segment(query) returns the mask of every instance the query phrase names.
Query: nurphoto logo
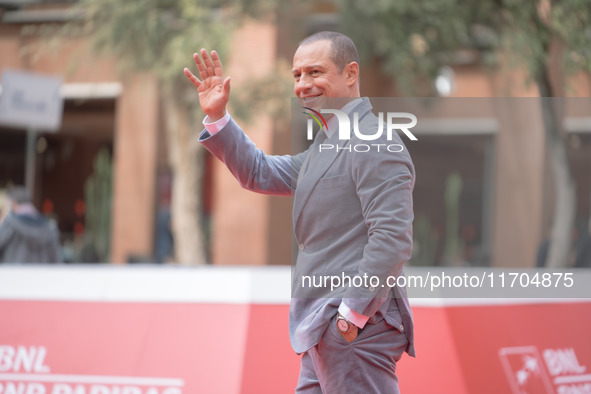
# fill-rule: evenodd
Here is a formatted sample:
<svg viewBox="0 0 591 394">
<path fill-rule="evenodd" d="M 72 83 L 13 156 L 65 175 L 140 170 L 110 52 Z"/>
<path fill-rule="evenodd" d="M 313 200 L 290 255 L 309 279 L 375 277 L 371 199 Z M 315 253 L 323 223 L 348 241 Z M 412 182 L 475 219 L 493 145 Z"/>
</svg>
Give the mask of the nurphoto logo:
<svg viewBox="0 0 591 394">
<path fill-rule="evenodd" d="M 375 141 L 382 138 L 385 128 L 386 138 L 387 141 L 392 141 L 394 132 L 398 130 L 402 131 L 411 141 L 418 141 L 416 137 L 409 129 L 417 125 L 417 119 L 414 114 L 405 112 L 388 112 L 384 115 L 383 111 L 378 114 L 378 126 L 375 132 L 367 134 L 361 132 L 359 126 L 359 112 L 353 112 L 353 132 L 356 137 L 363 141 Z M 307 140 L 313 140 L 313 130 L 314 124 L 313 119 L 319 126 L 321 130 L 324 127 L 328 132 L 328 123 L 322 114 L 330 114 L 334 115 L 338 122 L 338 140 L 351 140 L 351 121 L 347 113 L 340 110 L 332 109 L 321 109 L 318 111 L 308 107 L 301 107 L 311 112 L 302 112 L 310 117 L 307 122 Z M 373 149 L 391 152 L 400 152 L 404 150 L 404 146 L 400 144 L 386 144 L 382 143 L 366 144 L 358 144 L 341 147 L 326 143 L 319 144 L 319 151 L 330 150 L 343 150 L 359 152 L 367 152 Z M 399 122 L 402 118 L 406 122 Z"/>
</svg>

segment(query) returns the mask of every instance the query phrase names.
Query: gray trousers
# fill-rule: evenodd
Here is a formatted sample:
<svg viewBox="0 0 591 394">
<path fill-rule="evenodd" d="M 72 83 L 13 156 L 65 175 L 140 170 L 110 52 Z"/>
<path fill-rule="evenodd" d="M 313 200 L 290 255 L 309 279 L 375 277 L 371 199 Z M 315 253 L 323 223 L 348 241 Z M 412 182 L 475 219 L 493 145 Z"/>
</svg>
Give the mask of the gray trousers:
<svg viewBox="0 0 591 394">
<path fill-rule="evenodd" d="M 301 368 L 296 393 L 307 394 L 337 394 L 341 393 L 356 394 L 399 394 L 398 381 L 396 374 L 396 363 L 401 357 L 407 346 L 408 342 L 405 335 L 382 320 L 374 324 L 367 324 L 354 341 L 349 344 L 341 335 L 336 328 L 336 316 L 331 321 L 318 344 L 303 354 L 301 362 Z"/>
</svg>

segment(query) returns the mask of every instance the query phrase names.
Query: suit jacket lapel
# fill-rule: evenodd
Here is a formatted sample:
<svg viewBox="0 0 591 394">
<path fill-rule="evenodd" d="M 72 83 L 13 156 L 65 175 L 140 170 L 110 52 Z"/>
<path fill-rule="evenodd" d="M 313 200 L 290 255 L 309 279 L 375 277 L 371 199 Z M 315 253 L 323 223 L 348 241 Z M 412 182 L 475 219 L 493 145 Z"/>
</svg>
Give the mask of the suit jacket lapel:
<svg viewBox="0 0 591 394">
<path fill-rule="evenodd" d="M 311 163 L 312 149 L 304 164 L 302 175 L 298 181 L 295 193 L 292 219 L 295 227 L 297 225 L 297 221 L 315 185 L 333 163 L 346 145 L 351 141 L 347 140 L 339 140 L 339 133 L 335 130 L 330 138 L 322 143 L 332 145 L 333 149 L 324 150 L 321 152 L 317 152 L 313 163 Z M 371 105 L 368 99 L 364 98 L 352 111 L 358 112 L 360 122 L 366 112 L 371 111 Z M 314 142 L 313 149 L 319 149 L 319 141 L 318 135 Z M 353 119 L 351 116 L 351 133 L 353 126 Z"/>
<path fill-rule="evenodd" d="M 293 219 L 296 224 L 303 208 L 309 197 L 311 192 L 318 181 L 321 178 L 336 159 L 343 147 L 350 142 L 347 140 L 338 140 L 338 133 L 334 133 L 331 138 L 322 143 L 333 145 L 332 149 L 316 152 L 314 160 L 310 160 L 311 152 L 307 161 L 306 169 L 301 178 L 298 184 L 295 194 L 293 214 Z M 312 148 L 319 149 L 319 145 Z"/>
<path fill-rule="evenodd" d="M 301 173 L 302 177 L 306 174 L 310 167 L 312 162 L 314 161 L 319 152 L 319 145 L 323 143 L 327 143 L 326 138 L 327 140 L 326 133 L 321 129 L 316 135 L 312 145 L 310 151 L 302 165 Z"/>
</svg>

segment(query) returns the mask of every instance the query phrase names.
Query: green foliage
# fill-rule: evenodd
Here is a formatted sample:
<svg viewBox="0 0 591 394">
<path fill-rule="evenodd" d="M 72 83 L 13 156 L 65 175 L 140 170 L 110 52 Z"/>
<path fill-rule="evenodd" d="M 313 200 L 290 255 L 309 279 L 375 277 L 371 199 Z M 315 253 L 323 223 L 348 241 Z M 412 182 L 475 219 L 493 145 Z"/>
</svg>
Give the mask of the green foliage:
<svg viewBox="0 0 591 394">
<path fill-rule="evenodd" d="M 436 264 L 435 258 L 436 258 L 437 245 L 439 240 L 437 234 L 434 230 L 429 217 L 424 213 L 419 213 L 415 219 L 413 233 L 414 231 L 414 242 L 413 255 L 410 261 L 411 265 L 416 266 L 431 266 Z"/>
<path fill-rule="evenodd" d="M 240 90 L 234 93 L 231 98 L 232 112 L 234 116 L 246 122 L 250 122 L 255 115 L 263 113 L 277 119 L 284 117 L 290 110 L 290 99 L 293 95 L 293 77 L 291 73 L 291 65 L 284 61 L 279 61 L 274 70 L 261 78 L 254 79 L 247 82 L 242 86 Z"/>
<path fill-rule="evenodd" d="M 396 77 L 397 82 L 404 92 L 416 93 L 415 85 L 417 81 L 433 78 L 441 66 L 462 63 L 462 54 L 469 53 L 486 64 L 494 62 L 495 56 L 501 51 L 510 56 L 513 64 L 526 68 L 533 80 L 543 69 L 549 60 L 549 46 L 553 39 L 559 42 L 565 47 L 563 62 L 565 71 L 591 70 L 591 0 L 503 0 L 485 1 L 463 0 L 378 0 L 370 4 L 352 0 L 336 0 L 340 5 L 341 29 L 355 40 L 364 59 L 375 56 L 379 59 L 385 72 Z"/>
<path fill-rule="evenodd" d="M 228 38 L 244 16 L 252 15 L 261 16 L 267 15 L 273 8 L 274 0 L 227 0 L 223 1 L 205 0 L 137 0 L 132 1 L 104 0 L 80 0 L 78 7 L 74 12 L 84 13 L 83 26 L 78 26 L 78 32 L 90 33 L 96 50 L 114 55 L 123 70 L 129 72 L 150 72 L 156 74 L 165 84 L 172 84 L 173 88 L 186 85 L 182 69 L 192 64 L 191 55 L 201 48 L 216 49 L 223 57 L 227 50 Z M 74 31 L 71 25 L 64 28 Z"/>
<path fill-rule="evenodd" d="M 434 78 L 440 67 L 447 62 L 452 51 L 461 48 L 485 47 L 490 44 L 486 42 L 484 33 L 480 34 L 483 38 L 472 31 L 472 24 L 465 22 L 469 20 L 477 21 L 490 7 L 490 2 L 472 2 L 477 6 L 463 7 L 460 0 L 420 0 L 380 1 L 370 4 L 349 0 L 341 0 L 341 28 L 356 41 L 361 57 L 366 60 L 376 55 L 380 60 L 385 73 L 396 76 L 397 82 L 404 91 L 411 91 L 418 78 Z"/>
<path fill-rule="evenodd" d="M 177 105 L 194 104 L 195 97 L 192 85 L 188 83 L 182 71 L 184 67 L 189 67 L 198 75 L 191 56 L 202 48 L 210 50 L 216 49 L 227 66 L 229 39 L 240 23 L 247 17 L 255 17 L 259 19 L 271 18 L 276 6 L 276 0 L 226 0 L 222 1 L 206 0 L 137 0 L 121 2 L 117 0 L 81 0 L 74 12 L 85 16 L 81 22 L 73 22 L 63 27 L 62 34 L 73 36 L 90 35 L 95 52 L 111 54 L 117 59 L 117 64 L 121 71 L 126 73 L 149 72 L 157 76 L 162 83 L 162 87 L 168 89 L 177 99 Z M 280 79 L 278 72 L 259 82 L 259 88 L 246 86 L 242 96 L 259 93 L 264 96 L 261 101 L 266 107 L 267 97 L 277 97 L 277 89 L 269 91 L 268 86 L 281 86 L 274 83 Z M 257 103 L 257 99 L 240 100 L 240 95 L 231 100 L 238 108 L 242 108 L 244 102 Z"/>
<path fill-rule="evenodd" d="M 113 54 L 124 71 L 141 72 L 147 71 L 154 73 L 164 82 L 173 82 L 182 78 L 182 68 L 191 64 L 191 54 L 202 47 L 215 48 L 223 52 L 225 48 L 225 38 L 234 26 L 231 12 L 226 12 L 212 1 L 164 0 L 119 1 L 115 0 L 81 0 L 79 6 L 85 13 L 84 30 L 91 33 L 95 49 Z"/>
</svg>

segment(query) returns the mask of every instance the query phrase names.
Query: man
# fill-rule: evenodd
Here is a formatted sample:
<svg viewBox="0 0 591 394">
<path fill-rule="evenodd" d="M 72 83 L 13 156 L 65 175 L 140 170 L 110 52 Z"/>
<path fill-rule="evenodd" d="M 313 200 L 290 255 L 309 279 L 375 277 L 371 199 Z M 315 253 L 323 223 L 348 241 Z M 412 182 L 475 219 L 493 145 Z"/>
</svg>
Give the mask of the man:
<svg viewBox="0 0 591 394">
<path fill-rule="evenodd" d="M 396 153 L 381 151 L 358 153 L 349 147 L 361 141 L 356 134 L 348 140 L 341 140 L 336 130 L 337 118 L 330 118 L 307 151 L 293 156 L 270 156 L 255 147 L 226 111 L 230 88 L 230 77 L 224 79 L 220 58 L 214 50 L 210 55 L 202 48 L 201 55 L 193 54 L 202 80 L 185 68 L 184 73 L 198 89 L 200 105 L 206 114 L 205 129 L 199 137 L 200 142 L 227 166 L 243 187 L 261 193 L 288 196 L 294 194 L 293 219 L 294 231 L 300 250 L 293 272 L 292 297 L 290 308 L 290 339 L 295 352 L 303 353 L 297 393 L 398 393 L 396 363 L 404 351 L 414 356 L 412 317 L 404 289 L 385 285 L 386 279 L 402 275 L 402 264 L 410 258 L 412 247 L 412 191 L 414 184 L 414 167 L 406 150 Z M 293 58 L 294 91 L 303 106 L 318 111 L 323 108 L 339 108 L 353 119 L 356 112 L 359 129 L 371 135 L 378 127 L 378 120 L 371 112 L 370 101 L 359 96 L 359 64 L 356 47 L 348 37 L 335 32 L 321 32 L 302 40 Z M 381 283 L 344 283 L 336 288 L 327 283 L 317 286 L 311 285 L 313 279 L 356 277 L 376 277 Z M 395 134 L 391 143 L 403 144 Z"/>
<path fill-rule="evenodd" d="M 0 262 L 9 263 L 56 263 L 62 261 L 60 252 L 59 233 L 56 226 L 37 211 L 31 202 L 30 195 L 24 187 L 14 187 L 7 192 L 7 198 L 10 211 L 0 224 Z"/>
</svg>

